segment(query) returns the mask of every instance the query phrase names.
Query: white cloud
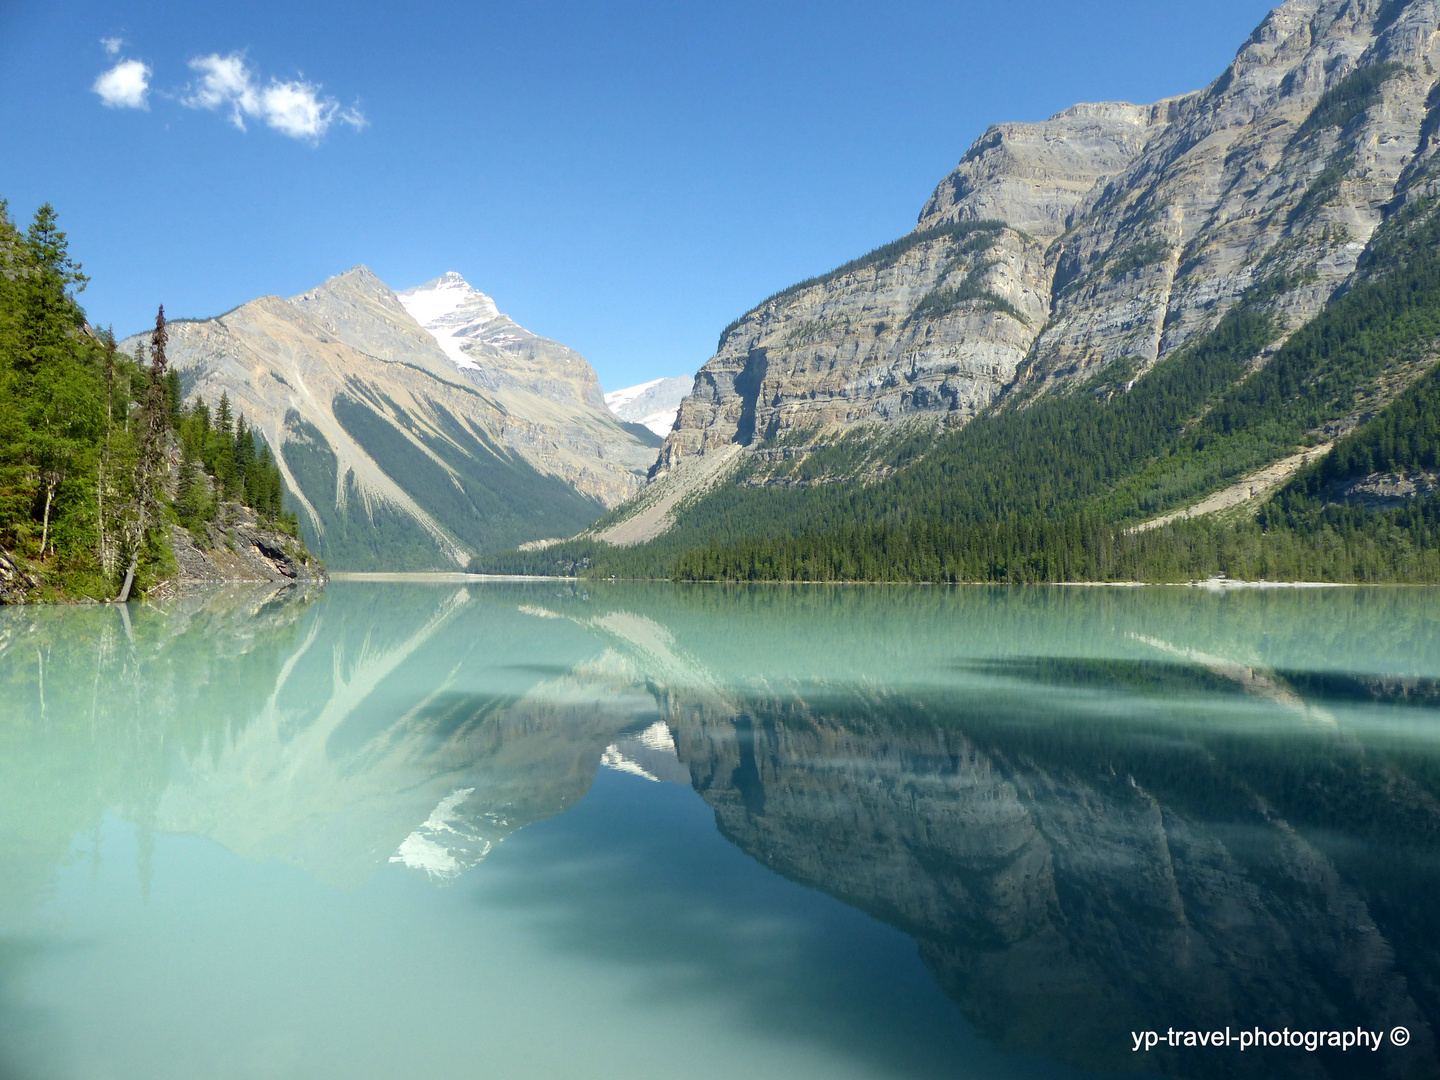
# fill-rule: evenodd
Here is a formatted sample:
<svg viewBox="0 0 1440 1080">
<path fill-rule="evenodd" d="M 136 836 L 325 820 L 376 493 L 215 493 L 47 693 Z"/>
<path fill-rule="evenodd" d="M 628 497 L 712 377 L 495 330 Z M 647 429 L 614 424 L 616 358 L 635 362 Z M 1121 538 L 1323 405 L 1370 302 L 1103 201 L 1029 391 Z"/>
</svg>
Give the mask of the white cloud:
<svg viewBox="0 0 1440 1080">
<path fill-rule="evenodd" d="M 98 77 L 92 88 L 106 107 L 148 109 L 147 98 L 152 71 L 150 67 L 139 60 L 128 59 L 121 61 Z"/>
<path fill-rule="evenodd" d="M 241 53 L 233 53 L 224 57 L 214 54 L 189 61 L 189 67 L 200 75 L 199 86 L 193 86 L 191 93 L 181 99 L 181 103 L 192 108 L 212 110 L 228 105 L 231 110 L 231 120 L 239 130 L 245 130 L 245 115 L 255 115 L 259 110 L 259 97 L 255 90 L 252 76 Z"/>
<path fill-rule="evenodd" d="M 124 44 L 124 40 L 120 37 L 116 36 L 108 36 L 100 38 L 100 43 L 106 54 L 113 57 L 117 55 Z"/>
<path fill-rule="evenodd" d="M 190 60 L 189 66 L 200 77 L 179 100 L 187 107 L 206 110 L 229 109 L 231 122 L 243 132 L 247 118 L 258 119 L 271 128 L 289 137 L 314 142 L 319 140 L 335 122 L 343 122 L 359 130 L 369 123 L 358 109 L 341 107 L 333 97 L 323 96 L 321 86 L 302 80 L 283 81 L 272 79 L 262 86 L 241 52 L 224 55 L 212 54 Z"/>
</svg>

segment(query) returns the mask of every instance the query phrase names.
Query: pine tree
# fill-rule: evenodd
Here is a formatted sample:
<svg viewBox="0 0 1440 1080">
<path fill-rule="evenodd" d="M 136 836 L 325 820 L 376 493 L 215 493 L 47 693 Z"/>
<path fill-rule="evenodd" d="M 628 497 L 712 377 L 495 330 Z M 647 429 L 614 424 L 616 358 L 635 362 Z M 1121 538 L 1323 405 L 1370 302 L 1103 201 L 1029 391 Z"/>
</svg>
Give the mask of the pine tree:
<svg viewBox="0 0 1440 1080">
<path fill-rule="evenodd" d="M 254 494 L 254 478 L 255 448 L 252 434 L 246 424 L 243 413 L 237 416 L 234 443 L 234 470 L 236 481 L 235 498 L 243 504 L 255 507 Z"/>
<path fill-rule="evenodd" d="M 102 366 L 105 400 L 105 413 L 101 454 L 96 473 L 97 519 L 97 555 L 102 574 L 108 578 L 113 573 L 114 557 L 110 534 L 107 528 L 107 495 L 113 463 L 114 405 L 116 382 L 116 359 L 117 351 L 113 327 L 109 327 L 102 336 L 103 354 Z"/>
<path fill-rule="evenodd" d="M 193 530 L 198 529 L 208 516 L 204 482 L 202 478 L 199 463 L 187 446 L 183 451 L 178 472 L 175 505 L 182 524 Z"/>
<path fill-rule="evenodd" d="M 57 224 L 53 208 L 46 204 L 40 208 L 22 243 L 11 247 L 18 312 L 18 334 L 10 364 L 10 385 L 22 425 L 12 449 L 19 451 L 21 472 L 34 494 L 34 510 L 41 523 L 38 558 L 59 555 L 53 530 L 58 515 L 79 528 L 89 506 L 89 484 L 65 486 L 88 472 L 101 422 L 100 389 L 91 340 L 79 333 L 85 319 L 70 292 L 82 288 L 86 279 L 68 253 L 68 240 Z"/>
</svg>

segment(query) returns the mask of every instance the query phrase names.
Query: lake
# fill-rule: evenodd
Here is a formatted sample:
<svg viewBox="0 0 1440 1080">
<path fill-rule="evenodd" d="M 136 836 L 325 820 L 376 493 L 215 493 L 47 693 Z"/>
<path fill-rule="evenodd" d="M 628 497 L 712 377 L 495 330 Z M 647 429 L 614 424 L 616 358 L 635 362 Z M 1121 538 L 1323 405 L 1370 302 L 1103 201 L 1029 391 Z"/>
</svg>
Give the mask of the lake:
<svg viewBox="0 0 1440 1080">
<path fill-rule="evenodd" d="M 0 1078 L 7 1080 L 218 1078 L 986 1078 L 1109 1076 L 1440 1076 L 1440 592 L 1423 589 L 1278 590 L 731 587 L 564 583 L 344 583 L 318 591 L 234 588 L 149 606 L 0 609 Z"/>
</svg>

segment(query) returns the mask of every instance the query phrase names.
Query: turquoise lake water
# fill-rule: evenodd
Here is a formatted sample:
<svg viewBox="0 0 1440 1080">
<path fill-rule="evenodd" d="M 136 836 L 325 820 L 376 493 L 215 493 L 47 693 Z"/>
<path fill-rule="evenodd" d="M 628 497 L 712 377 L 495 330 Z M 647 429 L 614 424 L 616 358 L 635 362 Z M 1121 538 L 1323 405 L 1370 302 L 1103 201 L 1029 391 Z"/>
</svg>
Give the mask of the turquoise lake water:
<svg viewBox="0 0 1440 1080">
<path fill-rule="evenodd" d="M 234 589 L 145 607 L 0 609 L 0 1080 L 224 1078 L 784 1078 L 1440 1076 L 1440 592 L 1432 590 L 953 589 L 335 582 L 323 591 Z M 1382 1032 L 1380 1049 L 1168 1045 L 1167 1031 Z"/>
</svg>

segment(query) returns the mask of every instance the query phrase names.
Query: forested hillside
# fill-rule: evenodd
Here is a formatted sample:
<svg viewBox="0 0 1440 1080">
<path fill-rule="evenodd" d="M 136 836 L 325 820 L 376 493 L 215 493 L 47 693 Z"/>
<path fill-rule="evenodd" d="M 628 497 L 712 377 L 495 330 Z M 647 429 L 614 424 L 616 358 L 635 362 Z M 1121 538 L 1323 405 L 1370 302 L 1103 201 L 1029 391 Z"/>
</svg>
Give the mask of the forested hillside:
<svg viewBox="0 0 1440 1080">
<path fill-rule="evenodd" d="M 851 451 L 894 471 L 878 482 L 796 483 L 784 488 L 748 486 L 744 475 L 683 507 L 668 533 L 634 550 L 585 541 L 482 561 L 481 569 L 749 580 L 922 580 L 931 581 L 1186 580 L 1220 573 L 1239 578 L 1310 578 L 1341 581 L 1440 581 L 1440 495 L 1413 490 L 1436 470 L 1440 425 L 1440 378 L 1432 367 L 1440 331 L 1440 219 L 1434 200 L 1420 200 L 1393 217 L 1372 242 L 1350 286 L 1280 346 L 1273 303 L 1289 282 L 1263 280 L 1209 333 L 1163 360 L 1139 381 L 1127 361 L 1116 361 L 1070 391 L 1027 400 L 1020 390 L 959 430 L 933 437 L 922 430 L 879 446 L 852 438 Z M 1355 429 L 1254 513 L 1184 520 L 1140 532 L 1134 526 L 1238 479 L 1296 446 L 1313 445 L 1351 427 Z M 1409 485 L 1404 497 L 1385 497 L 1386 477 L 1392 490 Z"/>
<path fill-rule="evenodd" d="M 182 404 L 179 380 L 165 362 L 167 334 L 162 307 L 148 345 L 133 356 L 118 352 L 112 333 L 92 331 L 75 297 L 88 281 L 72 258 L 52 206 L 42 205 L 26 232 L 19 232 L 0 199 L 0 600 L 126 598 L 173 568 L 169 531 L 177 522 L 198 531 L 221 512 L 227 500 L 253 509 L 266 526 L 295 534 L 294 517 L 283 512 L 280 476 L 267 447 L 257 445 L 242 417 L 231 417 L 227 401 L 213 419 L 204 403 Z"/>
</svg>

